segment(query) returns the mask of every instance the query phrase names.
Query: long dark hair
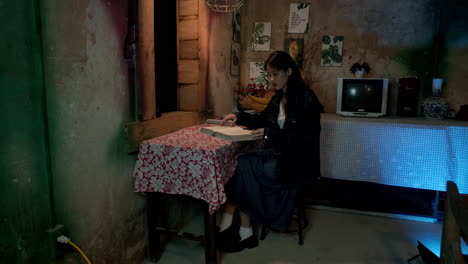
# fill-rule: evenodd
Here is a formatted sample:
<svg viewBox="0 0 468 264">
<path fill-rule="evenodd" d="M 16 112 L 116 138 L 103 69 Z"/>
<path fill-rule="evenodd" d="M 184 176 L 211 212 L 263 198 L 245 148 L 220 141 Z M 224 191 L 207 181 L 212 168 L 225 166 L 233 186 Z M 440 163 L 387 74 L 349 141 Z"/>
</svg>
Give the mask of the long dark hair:
<svg viewBox="0 0 468 264">
<path fill-rule="evenodd" d="M 281 70 L 286 71 L 291 67 L 292 73 L 288 79 L 287 89 L 286 94 L 287 102 L 291 102 L 293 104 L 297 104 L 302 97 L 304 89 L 308 89 L 308 87 L 301 75 L 301 73 L 298 67 L 288 53 L 283 51 L 273 51 L 265 61 L 265 72 L 268 66 L 271 68 L 275 68 Z"/>
</svg>

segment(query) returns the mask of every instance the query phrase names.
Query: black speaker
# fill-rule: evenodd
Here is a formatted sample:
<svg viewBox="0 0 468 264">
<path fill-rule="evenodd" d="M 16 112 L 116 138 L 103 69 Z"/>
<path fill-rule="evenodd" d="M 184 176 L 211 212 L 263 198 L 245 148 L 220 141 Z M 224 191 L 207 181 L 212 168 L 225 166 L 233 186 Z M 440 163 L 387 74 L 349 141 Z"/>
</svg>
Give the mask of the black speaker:
<svg viewBox="0 0 468 264">
<path fill-rule="evenodd" d="M 397 116 L 416 116 L 417 114 L 418 100 L 420 81 L 418 78 L 400 78 L 399 81 L 398 97 L 397 102 Z"/>
</svg>

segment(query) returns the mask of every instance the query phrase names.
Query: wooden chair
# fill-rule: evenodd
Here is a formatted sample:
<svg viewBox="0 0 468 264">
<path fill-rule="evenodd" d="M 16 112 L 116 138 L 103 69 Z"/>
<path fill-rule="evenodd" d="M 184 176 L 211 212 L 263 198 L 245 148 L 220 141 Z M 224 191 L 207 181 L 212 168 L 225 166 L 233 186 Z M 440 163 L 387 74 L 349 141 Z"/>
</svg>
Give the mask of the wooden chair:
<svg viewBox="0 0 468 264">
<path fill-rule="evenodd" d="M 296 218 L 297 224 L 297 229 L 283 231 L 289 233 L 293 232 L 297 232 L 298 234 L 298 241 L 299 245 L 303 245 L 304 243 L 304 237 L 303 232 L 304 228 L 308 225 L 308 221 L 306 216 L 305 209 L 304 195 L 302 191 L 299 190 L 300 188 L 298 190 L 296 196 L 296 212 L 297 220 Z M 269 227 L 262 225 L 261 235 L 260 236 L 260 240 L 264 240 L 266 238 L 268 231 Z M 276 229 L 271 229 L 274 230 Z"/>
<path fill-rule="evenodd" d="M 468 195 L 460 195 L 456 184 L 452 181 L 448 181 L 447 186 L 445 203 L 443 224 L 442 239 L 440 256 L 440 264 L 457 264 L 468 263 L 465 256 L 462 253 L 460 245 L 460 237 L 466 242 L 468 242 Z"/>
</svg>

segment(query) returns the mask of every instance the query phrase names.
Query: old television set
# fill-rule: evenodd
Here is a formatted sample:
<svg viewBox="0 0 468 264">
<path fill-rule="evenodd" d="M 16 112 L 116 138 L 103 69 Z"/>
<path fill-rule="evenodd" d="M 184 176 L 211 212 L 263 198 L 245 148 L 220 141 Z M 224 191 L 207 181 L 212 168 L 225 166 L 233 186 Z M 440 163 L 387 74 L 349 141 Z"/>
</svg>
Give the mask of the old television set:
<svg viewBox="0 0 468 264">
<path fill-rule="evenodd" d="M 387 106 L 388 84 L 388 79 L 376 78 L 338 78 L 336 113 L 343 116 L 368 117 L 378 117 L 386 115 Z"/>
</svg>

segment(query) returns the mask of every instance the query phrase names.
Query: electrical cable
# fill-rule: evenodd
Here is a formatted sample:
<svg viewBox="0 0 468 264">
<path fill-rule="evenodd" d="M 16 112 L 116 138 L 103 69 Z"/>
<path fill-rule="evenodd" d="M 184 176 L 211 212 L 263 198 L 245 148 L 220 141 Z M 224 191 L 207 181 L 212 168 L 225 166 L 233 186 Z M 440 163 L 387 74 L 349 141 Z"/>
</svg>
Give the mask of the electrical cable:
<svg viewBox="0 0 468 264">
<path fill-rule="evenodd" d="M 88 264 L 92 264 L 91 262 L 82 250 L 67 237 L 62 235 L 63 236 L 58 237 L 57 240 L 58 242 L 62 243 L 66 243 L 72 246 L 75 250 L 79 252 L 84 259 L 85 259 Z"/>
</svg>

